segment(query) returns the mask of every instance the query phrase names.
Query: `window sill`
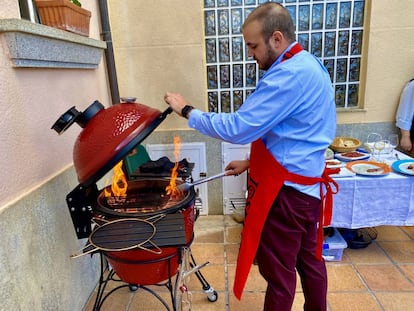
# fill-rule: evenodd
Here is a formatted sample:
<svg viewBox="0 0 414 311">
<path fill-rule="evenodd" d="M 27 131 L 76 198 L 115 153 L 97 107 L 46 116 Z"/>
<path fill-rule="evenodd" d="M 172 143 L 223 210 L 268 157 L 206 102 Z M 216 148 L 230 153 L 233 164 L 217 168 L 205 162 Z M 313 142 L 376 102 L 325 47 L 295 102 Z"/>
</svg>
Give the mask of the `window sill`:
<svg viewBox="0 0 414 311">
<path fill-rule="evenodd" d="M 85 37 L 58 29 L 20 19 L 0 19 L 0 39 L 3 35 L 9 50 L 9 55 L 14 67 L 29 68 L 64 68 L 93 69 L 97 68 L 100 62 L 103 51 L 106 47 L 106 43 L 102 41 Z"/>
<path fill-rule="evenodd" d="M 337 112 L 346 113 L 363 113 L 367 112 L 367 110 L 362 108 L 358 108 L 357 107 L 353 108 L 337 108 L 336 110 Z"/>
</svg>

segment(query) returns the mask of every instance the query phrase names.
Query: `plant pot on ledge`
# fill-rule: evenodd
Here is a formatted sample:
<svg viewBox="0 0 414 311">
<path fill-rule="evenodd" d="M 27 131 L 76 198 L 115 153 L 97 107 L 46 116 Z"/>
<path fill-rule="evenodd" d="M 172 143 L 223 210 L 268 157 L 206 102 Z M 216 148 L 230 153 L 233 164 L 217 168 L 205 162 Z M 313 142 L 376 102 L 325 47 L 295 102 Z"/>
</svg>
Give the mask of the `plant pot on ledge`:
<svg viewBox="0 0 414 311">
<path fill-rule="evenodd" d="M 40 18 L 42 24 L 75 33 L 84 36 L 89 36 L 89 29 L 91 12 L 74 4 L 68 0 L 35 0 L 36 5 Z"/>
</svg>

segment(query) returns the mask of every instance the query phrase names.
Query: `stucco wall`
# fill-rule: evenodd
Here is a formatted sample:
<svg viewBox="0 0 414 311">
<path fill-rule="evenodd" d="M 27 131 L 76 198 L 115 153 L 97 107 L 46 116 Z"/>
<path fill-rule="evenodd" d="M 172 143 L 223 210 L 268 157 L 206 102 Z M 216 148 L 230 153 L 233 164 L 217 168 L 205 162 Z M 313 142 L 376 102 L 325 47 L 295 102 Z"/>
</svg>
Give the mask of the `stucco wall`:
<svg viewBox="0 0 414 311">
<path fill-rule="evenodd" d="M 65 200 L 66 196 L 78 183 L 72 167 L 72 151 L 75 138 L 80 131 L 80 127 L 74 126 L 60 136 L 50 128 L 60 115 L 73 106 L 83 111 L 96 98 L 106 105 L 110 104 L 104 58 L 97 69 L 70 69 L 14 68 L 10 58 L 10 52 L 4 33 L 0 33 L 0 145 L 1 149 L 0 166 L 2 174 L 0 181 L 0 229 L 2 236 L 0 252 L 0 310 L 81 310 L 97 282 L 97 258 L 86 257 L 74 260 L 69 258 L 70 254 L 79 250 L 85 241 L 77 241 Z M 18 0 L 2 0 L 0 8 L 0 19 L 20 19 Z M 97 10 L 97 0 L 83 2 L 83 7 L 92 11 L 90 38 L 100 40 L 99 17 Z"/>
</svg>

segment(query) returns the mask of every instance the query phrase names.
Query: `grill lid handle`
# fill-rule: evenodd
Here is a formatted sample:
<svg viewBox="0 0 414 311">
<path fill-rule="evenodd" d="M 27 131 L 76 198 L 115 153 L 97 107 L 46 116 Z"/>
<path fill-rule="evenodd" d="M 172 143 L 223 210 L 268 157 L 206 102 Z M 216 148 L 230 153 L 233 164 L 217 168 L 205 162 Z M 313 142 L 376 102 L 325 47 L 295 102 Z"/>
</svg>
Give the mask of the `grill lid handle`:
<svg viewBox="0 0 414 311">
<path fill-rule="evenodd" d="M 72 124 L 76 122 L 80 127 L 84 128 L 90 119 L 97 114 L 101 110 L 105 107 L 98 101 L 94 101 L 83 113 L 77 110 L 74 106 L 66 112 L 60 116 L 58 120 L 52 125 L 51 129 L 55 130 L 59 135 L 66 131 Z"/>
</svg>

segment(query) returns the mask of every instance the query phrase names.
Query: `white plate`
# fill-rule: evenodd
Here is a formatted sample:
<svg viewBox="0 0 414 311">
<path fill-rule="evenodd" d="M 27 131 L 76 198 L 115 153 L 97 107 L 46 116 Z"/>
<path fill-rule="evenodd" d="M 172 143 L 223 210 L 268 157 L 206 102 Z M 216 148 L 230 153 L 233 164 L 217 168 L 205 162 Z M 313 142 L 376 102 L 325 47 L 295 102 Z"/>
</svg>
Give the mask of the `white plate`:
<svg viewBox="0 0 414 311">
<path fill-rule="evenodd" d="M 347 168 L 345 167 L 341 167 L 340 170 L 341 171 L 337 174 L 331 174 L 330 177 L 335 178 L 351 177 L 356 175 L 357 174 L 351 171 Z"/>
<path fill-rule="evenodd" d="M 350 153 L 349 152 L 345 153 L 336 154 L 335 157 L 339 160 L 348 162 L 351 161 L 355 161 L 368 159 L 370 156 L 370 154 L 369 153 L 365 153 L 360 151 L 355 151 L 358 152 L 360 155 L 361 153 L 361 156 L 351 157 L 345 155 Z"/>
<path fill-rule="evenodd" d="M 336 159 L 330 159 L 325 161 L 327 168 L 339 168 L 344 166 L 344 163 Z"/>
<path fill-rule="evenodd" d="M 389 166 L 383 163 L 373 162 L 363 161 L 359 161 L 357 162 L 351 162 L 347 164 L 347 168 L 348 168 L 354 172 L 359 175 L 370 176 L 383 176 L 389 174 L 390 170 Z"/>
</svg>

